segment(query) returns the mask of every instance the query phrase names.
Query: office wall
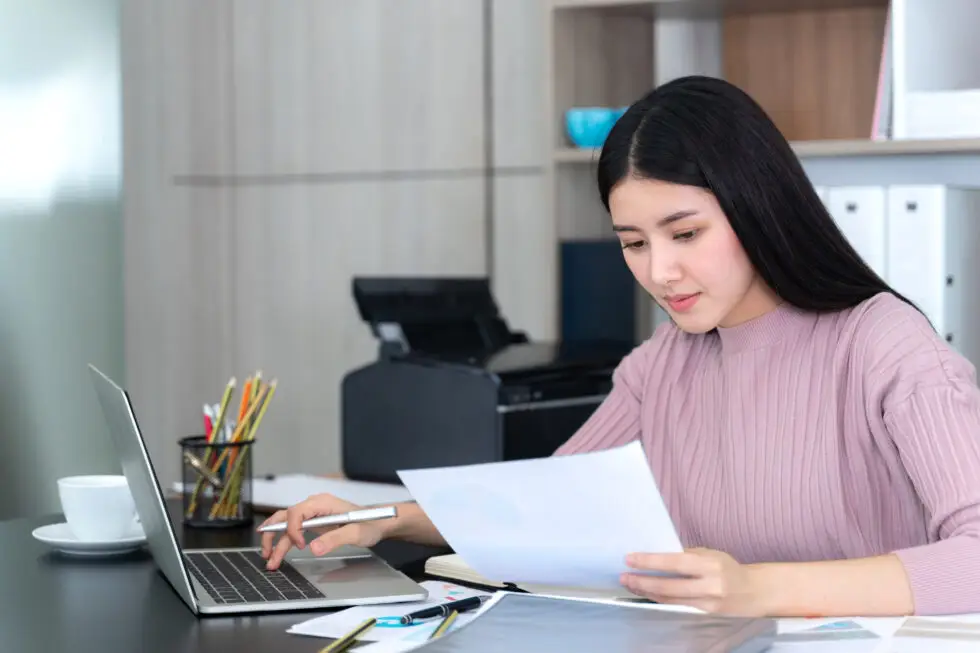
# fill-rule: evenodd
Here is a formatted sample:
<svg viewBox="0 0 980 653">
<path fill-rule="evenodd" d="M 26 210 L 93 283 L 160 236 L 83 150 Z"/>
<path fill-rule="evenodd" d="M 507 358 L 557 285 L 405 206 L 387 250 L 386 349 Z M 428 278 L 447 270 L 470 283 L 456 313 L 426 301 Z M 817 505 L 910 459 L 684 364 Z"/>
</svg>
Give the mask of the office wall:
<svg viewBox="0 0 980 653">
<path fill-rule="evenodd" d="M 116 0 L 30 0 L 0 0 L 0 373 L 0 519 L 59 511 L 55 479 L 64 475 L 119 471 L 86 367 L 90 361 L 121 380 L 123 373 L 123 315 L 120 202 L 120 145 L 118 9 Z"/>
<path fill-rule="evenodd" d="M 177 438 L 200 430 L 202 401 L 216 401 L 229 376 L 243 377 L 257 368 L 280 384 L 263 426 L 256 464 L 261 471 L 339 471 L 339 383 L 345 372 L 374 358 L 375 344 L 356 314 L 349 279 L 356 274 L 491 275 L 503 310 L 514 326 L 538 335 L 552 329 L 523 288 L 534 284 L 533 263 L 553 242 L 550 234 L 534 232 L 535 207 L 543 205 L 540 135 L 540 72 L 534 43 L 544 16 L 539 4 L 515 0 L 298 0 L 290 3 L 172 0 L 133 0 L 124 7 L 126 161 L 125 234 L 126 360 L 128 382 L 156 464 L 165 479 L 177 478 Z"/>
</svg>

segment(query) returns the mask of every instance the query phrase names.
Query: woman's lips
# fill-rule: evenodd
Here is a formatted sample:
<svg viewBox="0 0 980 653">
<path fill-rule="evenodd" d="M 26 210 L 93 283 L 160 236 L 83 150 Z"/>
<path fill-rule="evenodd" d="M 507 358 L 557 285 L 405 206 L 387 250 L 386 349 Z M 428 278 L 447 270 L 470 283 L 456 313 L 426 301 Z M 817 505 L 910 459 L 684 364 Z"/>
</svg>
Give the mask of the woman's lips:
<svg viewBox="0 0 980 653">
<path fill-rule="evenodd" d="M 700 297 L 700 293 L 692 293 L 694 294 L 674 295 L 666 299 L 668 305 L 673 312 L 684 312 L 692 308 Z"/>
</svg>

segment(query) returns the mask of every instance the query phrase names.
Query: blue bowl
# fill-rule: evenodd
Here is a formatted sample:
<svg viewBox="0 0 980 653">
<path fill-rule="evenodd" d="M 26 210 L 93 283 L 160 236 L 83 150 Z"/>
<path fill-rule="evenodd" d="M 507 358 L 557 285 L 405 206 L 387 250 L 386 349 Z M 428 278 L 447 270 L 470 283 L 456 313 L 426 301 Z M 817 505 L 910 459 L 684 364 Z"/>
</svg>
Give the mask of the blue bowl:
<svg viewBox="0 0 980 653">
<path fill-rule="evenodd" d="M 625 112 L 627 108 L 595 107 L 576 107 L 566 111 L 565 116 L 566 130 L 569 137 L 576 146 L 584 148 L 596 148 L 602 146 L 615 123 Z"/>
</svg>

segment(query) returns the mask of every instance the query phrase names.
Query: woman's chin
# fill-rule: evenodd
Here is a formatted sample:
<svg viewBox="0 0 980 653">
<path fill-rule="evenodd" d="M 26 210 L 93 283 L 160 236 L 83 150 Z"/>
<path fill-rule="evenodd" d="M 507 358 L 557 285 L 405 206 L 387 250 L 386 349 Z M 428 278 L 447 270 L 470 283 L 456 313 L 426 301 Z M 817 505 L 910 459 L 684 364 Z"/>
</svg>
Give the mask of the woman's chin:
<svg viewBox="0 0 980 653">
<path fill-rule="evenodd" d="M 703 334 L 711 331 L 718 326 L 718 320 L 702 311 L 695 310 L 682 313 L 676 313 L 667 309 L 668 314 L 677 327 L 688 333 L 695 334 Z"/>
</svg>

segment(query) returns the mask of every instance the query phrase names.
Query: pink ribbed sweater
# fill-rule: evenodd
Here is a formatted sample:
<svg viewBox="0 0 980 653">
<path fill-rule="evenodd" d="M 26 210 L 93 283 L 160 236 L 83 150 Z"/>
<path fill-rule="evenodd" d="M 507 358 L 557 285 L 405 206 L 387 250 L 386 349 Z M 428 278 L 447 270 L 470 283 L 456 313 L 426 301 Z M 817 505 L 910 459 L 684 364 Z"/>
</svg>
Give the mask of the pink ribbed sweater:
<svg viewBox="0 0 980 653">
<path fill-rule="evenodd" d="M 942 341 L 922 315 L 890 294 L 881 294 L 850 310 L 817 315 L 784 305 L 753 321 L 707 334 L 691 335 L 668 323 L 626 357 L 614 374 L 614 389 L 582 428 L 557 451 L 557 455 L 602 449 L 640 439 L 684 546 L 723 550 L 741 562 L 802 561 L 854 558 L 895 552 L 906 566 L 918 614 L 980 612 L 980 395 L 971 364 Z"/>
</svg>

